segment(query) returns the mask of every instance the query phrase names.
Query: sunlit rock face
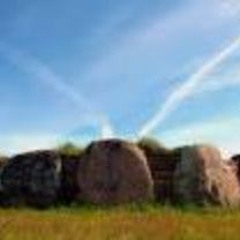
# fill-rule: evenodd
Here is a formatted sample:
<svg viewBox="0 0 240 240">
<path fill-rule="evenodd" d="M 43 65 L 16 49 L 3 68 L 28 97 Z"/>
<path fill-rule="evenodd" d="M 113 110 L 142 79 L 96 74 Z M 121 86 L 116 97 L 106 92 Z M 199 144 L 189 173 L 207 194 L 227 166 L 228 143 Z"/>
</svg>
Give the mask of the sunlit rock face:
<svg viewBox="0 0 240 240">
<path fill-rule="evenodd" d="M 47 207 L 53 204 L 57 201 L 58 192 L 60 187 L 60 180 L 59 175 L 61 168 L 61 160 L 58 155 L 58 154 L 53 151 L 35 151 L 15 156 L 8 161 L 2 172 L 1 176 L 2 184 L 4 195 L 4 199 L 3 204 L 8 206 L 27 205 L 38 207 L 42 208 Z"/>
<path fill-rule="evenodd" d="M 179 162 L 174 175 L 174 183 L 175 199 L 180 202 L 187 203 L 194 203 L 202 205 L 207 204 L 216 204 L 224 206 L 235 207 L 240 205 L 240 190 L 235 168 L 230 164 L 223 160 L 219 152 L 216 148 L 209 146 L 203 145 L 201 146 L 191 146 L 182 148 Z"/>
<path fill-rule="evenodd" d="M 170 150 L 164 147 L 160 144 L 157 145 L 152 143 L 140 143 L 139 146 L 144 152 L 147 158 L 148 162 L 154 182 L 155 200 L 162 203 L 183 204 L 191 204 L 200 205 L 213 204 L 232 207 L 240 206 L 240 190 L 237 175 L 237 169 L 236 164 L 230 161 L 223 160 L 218 150 L 211 146 L 202 145 L 181 147 L 181 148 Z"/>
<path fill-rule="evenodd" d="M 81 159 L 78 170 L 78 182 L 81 193 L 78 200 L 92 203 L 105 204 L 116 204 L 136 202 L 145 202 L 153 200 L 153 182 L 149 168 L 145 157 L 142 151 L 134 144 L 125 141 L 114 139 L 109 140 L 94 142 L 86 149 Z"/>
</svg>

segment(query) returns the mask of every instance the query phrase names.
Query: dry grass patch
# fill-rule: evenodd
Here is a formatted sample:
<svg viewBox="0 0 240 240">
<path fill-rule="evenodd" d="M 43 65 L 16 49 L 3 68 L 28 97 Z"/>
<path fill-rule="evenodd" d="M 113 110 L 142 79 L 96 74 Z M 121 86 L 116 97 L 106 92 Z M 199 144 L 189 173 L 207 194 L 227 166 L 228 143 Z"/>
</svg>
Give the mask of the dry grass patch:
<svg viewBox="0 0 240 240">
<path fill-rule="evenodd" d="M 184 210 L 156 207 L 148 207 L 143 209 L 130 208 L 103 209 L 74 208 L 70 209 L 55 209 L 47 211 L 21 210 L 0 210 L 0 240 L 22 240 L 32 239 L 36 240 L 49 239 L 60 239 L 64 240 L 77 239 L 87 239 L 91 240 L 106 239 L 130 240 L 161 239 L 192 239 L 196 240 L 201 239 L 215 239 L 219 240 L 224 239 L 239 239 L 240 211 L 235 212 L 228 210 L 211 209 L 207 210 L 200 210 L 196 209 L 190 210 Z"/>
</svg>

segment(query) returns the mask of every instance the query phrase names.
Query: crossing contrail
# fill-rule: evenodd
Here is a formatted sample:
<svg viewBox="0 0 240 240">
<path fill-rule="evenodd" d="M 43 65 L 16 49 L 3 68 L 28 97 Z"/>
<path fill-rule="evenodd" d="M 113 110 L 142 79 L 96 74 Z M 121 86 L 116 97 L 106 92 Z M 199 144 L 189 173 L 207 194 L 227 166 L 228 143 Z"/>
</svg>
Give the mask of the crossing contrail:
<svg viewBox="0 0 240 240">
<path fill-rule="evenodd" d="M 150 120 L 145 123 L 138 133 L 138 137 L 142 137 L 147 135 L 162 123 L 181 103 L 193 93 L 204 78 L 214 70 L 217 66 L 223 62 L 235 52 L 240 46 L 240 36 L 233 40 L 224 50 L 219 52 L 212 58 L 206 63 L 202 66 L 185 81 L 177 88 L 172 92 L 165 102 L 161 108 Z"/>
<path fill-rule="evenodd" d="M 87 99 L 81 94 L 77 91 L 69 84 L 65 82 L 45 64 L 41 62 L 37 59 L 27 54 L 23 51 L 15 48 L 10 45 L 0 41 L 0 51 L 8 61 L 12 64 L 16 66 L 21 70 L 33 77 L 62 95 L 69 101 L 70 101 L 81 111 L 85 110 L 91 114 L 95 120 L 101 127 L 101 134 L 103 138 L 108 136 L 106 135 L 113 135 L 113 129 L 108 118 L 103 114 L 95 109 L 88 99 Z"/>
</svg>

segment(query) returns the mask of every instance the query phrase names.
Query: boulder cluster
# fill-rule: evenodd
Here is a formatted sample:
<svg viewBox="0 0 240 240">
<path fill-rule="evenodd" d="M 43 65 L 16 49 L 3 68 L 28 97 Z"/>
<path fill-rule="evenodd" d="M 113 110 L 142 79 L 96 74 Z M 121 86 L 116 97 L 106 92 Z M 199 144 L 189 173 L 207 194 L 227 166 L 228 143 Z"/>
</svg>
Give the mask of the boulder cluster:
<svg viewBox="0 0 240 240">
<path fill-rule="evenodd" d="M 44 150 L 25 153 L 8 158 L 0 157 L 0 206 L 13 207 L 25 205 L 40 208 L 46 208 L 57 204 L 86 203 L 109 205 L 131 203 L 158 202 L 170 204 L 188 204 L 207 205 L 211 204 L 229 207 L 240 207 L 240 156 L 235 156 L 229 160 L 223 160 L 217 148 L 206 145 L 187 146 L 171 150 L 166 148 L 155 142 L 143 140 L 135 144 L 120 139 L 111 139 L 93 142 L 81 153 L 72 155 L 55 150 Z"/>
</svg>

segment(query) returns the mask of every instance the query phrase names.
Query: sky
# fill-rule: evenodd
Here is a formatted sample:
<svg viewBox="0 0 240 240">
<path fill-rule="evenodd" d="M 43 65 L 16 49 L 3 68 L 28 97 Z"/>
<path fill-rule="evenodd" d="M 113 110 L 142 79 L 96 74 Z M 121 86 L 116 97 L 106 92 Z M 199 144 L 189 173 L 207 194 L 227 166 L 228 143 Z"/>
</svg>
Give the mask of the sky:
<svg viewBox="0 0 240 240">
<path fill-rule="evenodd" d="M 157 138 L 165 145 L 171 147 L 196 143 L 209 143 L 218 147 L 227 155 L 240 153 L 240 91 L 240 2 L 236 0 L 167 0 L 163 1 L 151 0 L 124 0 L 120 1 L 106 0 L 51 0 L 2 0 L 0 11 L 0 152 L 9 154 L 24 151 L 56 146 L 66 141 L 86 143 L 99 138 L 116 137 L 135 139 L 141 136 L 151 136 Z M 149 124 L 155 119 L 155 125 L 149 128 Z"/>
</svg>

